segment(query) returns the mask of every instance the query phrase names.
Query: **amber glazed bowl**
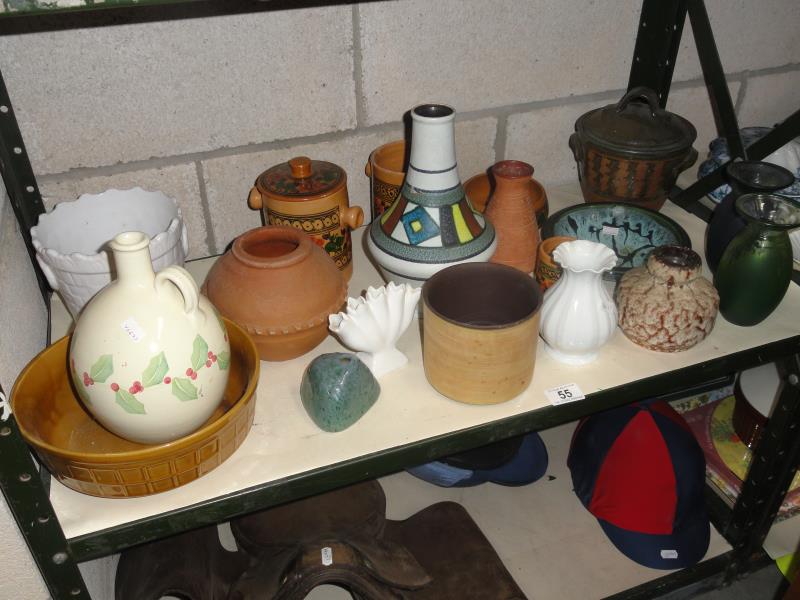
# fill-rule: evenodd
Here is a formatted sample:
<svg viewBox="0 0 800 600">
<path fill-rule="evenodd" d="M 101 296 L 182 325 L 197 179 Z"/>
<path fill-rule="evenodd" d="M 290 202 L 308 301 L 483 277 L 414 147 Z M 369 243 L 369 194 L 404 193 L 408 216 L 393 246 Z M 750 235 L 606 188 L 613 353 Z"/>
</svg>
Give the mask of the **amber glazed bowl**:
<svg viewBox="0 0 800 600">
<path fill-rule="evenodd" d="M 83 493 L 106 498 L 123 498 L 149 495 L 173 489 L 197 479 L 220 465 L 241 445 L 251 428 L 255 410 L 255 392 L 259 376 L 260 361 L 253 341 L 239 326 L 225 319 L 231 346 L 230 374 L 223 401 L 218 409 L 198 431 L 174 441 L 157 445 L 145 445 L 126 440 L 104 429 L 84 408 L 71 386 L 67 365 L 69 336 L 60 339 L 36 356 L 21 373 L 11 393 L 12 408 L 22 435 L 34 449 L 53 476 L 66 486 Z"/>
<path fill-rule="evenodd" d="M 474 404 L 492 404 L 507 401 L 524 391 L 530 383 L 533 374 L 538 337 L 539 314 L 543 297 L 540 287 L 531 277 L 511 267 L 493 263 L 464 263 L 441 270 L 423 284 L 423 364 L 427 379 L 436 390 L 454 400 Z"/>
</svg>

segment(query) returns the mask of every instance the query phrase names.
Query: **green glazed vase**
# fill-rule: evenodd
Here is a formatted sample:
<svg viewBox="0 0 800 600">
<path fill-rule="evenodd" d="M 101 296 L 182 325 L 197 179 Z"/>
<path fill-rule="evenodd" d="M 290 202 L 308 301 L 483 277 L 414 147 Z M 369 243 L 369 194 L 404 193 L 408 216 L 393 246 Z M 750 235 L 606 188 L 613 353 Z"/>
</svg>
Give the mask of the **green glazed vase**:
<svg viewBox="0 0 800 600">
<path fill-rule="evenodd" d="M 714 284 L 720 294 L 719 312 L 730 322 L 742 326 L 756 325 L 768 317 L 781 302 L 789 286 L 792 272 L 792 251 L 788 230 L 800 225 L 800 205 L 788 198 L 771 194 L 744 194 L 736 200 L 736 211 L 747 221 L 747 226 L 735 237 L 724 251 L 714 278 Z"/>
</svg>

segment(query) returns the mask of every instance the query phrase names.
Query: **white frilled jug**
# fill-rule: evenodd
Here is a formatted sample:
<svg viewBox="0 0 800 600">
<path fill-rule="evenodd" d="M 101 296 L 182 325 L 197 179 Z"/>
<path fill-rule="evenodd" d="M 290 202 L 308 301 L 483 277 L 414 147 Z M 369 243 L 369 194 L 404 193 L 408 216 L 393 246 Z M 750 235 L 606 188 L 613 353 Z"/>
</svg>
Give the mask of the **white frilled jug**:
<svg viewBox="0 0 800 600">
<path fill-rule="evenodd" d="M 563 275 L 545 294 L 540 319 L 540 334 L 546 344 L 546 350 L 556 359 L 561 362 L 578 365 L 590 362 L 596 358 L 599 348 L 609 341 L 615 330 L 617 321 L 617 310 L 615 304 L 603 285 L 602 274 L 615 266 L 617 258 L 612 250 L 600 243 L 584 240 L 578 240 L 560 244 L 553 253 L 554 260 L 563 267 Z"/>
<path fill-rule="evenodd" d="M 189 434 L 203 425 L 223 399 L 231 360 L 229 343 L 224 324 L 211 303 L 202 295 L 190 274 L 181 267 L 170 266 L 155 274 L 150 260 L 149 237 L 141 232 L 126 232 L 118 235 L 110 242 L 117 278 L 102 290 L 86 305 L 75 326 L 70 347 L 70 371 L 74 386 L 87 408 L 103 426 L 120 436 L 140 443 L 153 444 L 168 442 Z"/>
</svg>

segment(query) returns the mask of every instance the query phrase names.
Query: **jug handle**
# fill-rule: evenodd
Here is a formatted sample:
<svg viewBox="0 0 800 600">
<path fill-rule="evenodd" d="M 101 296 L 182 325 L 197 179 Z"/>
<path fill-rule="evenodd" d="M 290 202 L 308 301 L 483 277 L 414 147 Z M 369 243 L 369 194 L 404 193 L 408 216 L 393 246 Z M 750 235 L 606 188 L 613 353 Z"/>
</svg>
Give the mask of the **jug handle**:
<svg viewBox="0 0 800 600">
<path fill-rule="evenodd" d="M 341 223 L 352 229 L 356 229 L 362 225 L 364 221 L 364 214 L 361 207 L 356 206 L 354 207 L 349 207 L 341 211 Z"/>
<path fill-rule="evenodd" d="M 248 199 L 248 205 L 251 209 L 256 210 L 261 209 L 263 204 L 263 200 L 260 192 L 257 187 L 252 187 L 249 194 Z"/>
<path fill-rule="evenodd" d="M 182 296 L 184 301 L 184 310 L 187 315 L 192 315 L 196 313 L 198 309 L 200 292 L 194 279 L 184 268 L 176 266 L 168 266 L 155 275 L 155 285 L 156 291 L 160 293 L 164 285 L 170 283 L 176 287 Z"/>
</svg>

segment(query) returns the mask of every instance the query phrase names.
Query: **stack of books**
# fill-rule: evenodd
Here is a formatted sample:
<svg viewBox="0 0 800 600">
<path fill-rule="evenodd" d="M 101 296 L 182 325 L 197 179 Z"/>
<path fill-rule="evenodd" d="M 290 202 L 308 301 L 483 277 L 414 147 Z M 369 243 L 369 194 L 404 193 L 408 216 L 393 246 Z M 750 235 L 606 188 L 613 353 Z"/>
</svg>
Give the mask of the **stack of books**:
<svg viewBox="0 0 800 600">
<path fill-rule="evenodd" d="M 752 457 L 752 452 L 738 437 L 733 428 L 732 417 L 735 400 L 731 386 L 712 392 L 672 402 L 672 406 L 681 414 L 693 432 L 705 454 L 707 480 L 712 483 L 726 503 L 732 507 L 740 491 Z M 800 471 L 795 477 L 776 517 L 776 523 L 800 513 Z"/>
</svg>

